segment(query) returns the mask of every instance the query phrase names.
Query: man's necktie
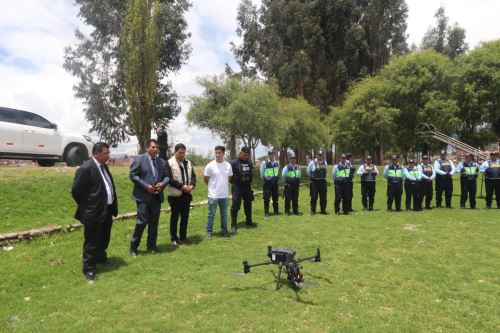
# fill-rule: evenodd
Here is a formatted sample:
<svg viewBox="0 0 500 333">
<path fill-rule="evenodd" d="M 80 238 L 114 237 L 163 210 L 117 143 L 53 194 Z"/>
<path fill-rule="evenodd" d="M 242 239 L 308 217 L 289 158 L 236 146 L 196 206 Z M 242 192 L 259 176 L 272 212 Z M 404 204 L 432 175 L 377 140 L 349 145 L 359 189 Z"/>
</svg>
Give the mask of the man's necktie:
<svg viewBox="0 0 500 333">
<path fill-rule="evenodd" d="M 101 163 L 100 167 L 105 180 L 109 187 L 111 194 L 112 201 L 114 200 L 114 196 L 112 183 L 110 178 L 109 177 L 108 173 L 104 165 L 102 164 Z"/>
<path fill-rule="evenodd" d="M 152 160 L 153 168 L 153 175 L 156 181 L 158 178 L 158 172 L 157 168 L 156 159 L 157 158 L 153 157 L 150 159 Z"/>
</svg>

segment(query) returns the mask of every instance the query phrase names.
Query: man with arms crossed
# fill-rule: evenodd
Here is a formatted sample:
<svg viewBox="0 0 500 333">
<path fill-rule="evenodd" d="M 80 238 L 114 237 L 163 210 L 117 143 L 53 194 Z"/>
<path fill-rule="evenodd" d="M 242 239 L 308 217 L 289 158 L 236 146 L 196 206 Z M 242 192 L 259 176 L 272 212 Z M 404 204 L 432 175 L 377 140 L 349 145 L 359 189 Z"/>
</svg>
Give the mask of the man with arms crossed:
<svg viewBox="0 0 500 333">
<path fill-rule="evenodd" d="M 204 172 L 204 180 L 208 187 L 208 213 L 206 229 L 206 239 L 211 241 L 212 237 L 214 219 L 217 206 L 219 206 L 221 218 L 221 231 L 223 237 L 229 237 L 230 236 L 227 229 L 227 214 L 229 198 L 229 193 L 228 188 L 229 182 L 232 178 L 233 174 L 231 165 L 226 161 L 224 160 L 225 146 L 215 146 L 215 159 L 206 165 Z"/>
</svg>

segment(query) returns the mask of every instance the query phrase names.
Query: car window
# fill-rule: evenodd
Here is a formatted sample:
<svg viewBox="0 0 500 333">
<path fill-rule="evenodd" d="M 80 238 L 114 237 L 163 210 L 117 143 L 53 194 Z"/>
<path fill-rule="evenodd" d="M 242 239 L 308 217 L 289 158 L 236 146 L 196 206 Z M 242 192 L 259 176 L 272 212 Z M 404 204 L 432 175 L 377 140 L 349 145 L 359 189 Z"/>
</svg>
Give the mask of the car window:
<svg viewBox="0 0 500 333">
<path fill-rule="evenodd" d="M 52 128 L 52 124 L 44 118 L 36 114 L 29 112 L 23 112 L 23 118 L 24 124 L 30 126 L 34 126 L 44 128 Z"/>
<path fill-rule="evenodd" d="M 12 123 L 17 123 L 17 112 L 14 110 L 12 110 L 4 108 L 0 108 L 0 121 Z"/>
</svg>

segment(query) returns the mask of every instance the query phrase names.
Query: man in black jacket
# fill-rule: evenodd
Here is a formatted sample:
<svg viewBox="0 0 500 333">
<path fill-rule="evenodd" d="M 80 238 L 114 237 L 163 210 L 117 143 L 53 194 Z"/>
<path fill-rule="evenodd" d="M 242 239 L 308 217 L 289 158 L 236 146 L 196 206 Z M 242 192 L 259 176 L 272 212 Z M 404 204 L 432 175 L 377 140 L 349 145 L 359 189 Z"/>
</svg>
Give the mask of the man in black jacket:
<svg viewBox="0 0 500 333">
<path fill-rule="evenodd" d="M 135 229 L 131 241 L 130 252 L 133 257 L 137 256 L 137 250 L 141 240 L 144 229 L 148 226 L 147 248 L 149 252 L 155 253 L 159 251 L 156 244 L 157 238 L 158 223 L 160 214 L 161 204 L 164 200 L 163 190 L 168 183 L 168 178 L 165 173 L 165 161 L 157 157 L 159 148 L 157 140 L 151 139 L 147 143 L 147 152 L 135 158 L 130 168 L 130 178 L 134 184 L 132 199 L 136 201 L 137 207 L 137 217 Z"/>
<path fill-rule="evenodd" d="M 231 181 L 232 198 L 231 215 L 231 228 L 233 232 L 237 231 L 237 216 L 243 199 L 244 205 L 244 210 L 246 218 L 246 225 L 250 227 L 256 226 L 255 225 L 252 220 L 252 208 L 253 192 L 251 187 L 252 181 L 252 174 L 253 166 L 251 160 L 249 159 L 250 153 L 250 149 L 247 147 L 242 147 L 238 158 L 235 159 L 230 162 L 232 168 L 233 174 Z"/>
<path fill-rule="evenodd" d="M 109 159 L 109 145 L 103 142 L 99 142 L 94 145 L 92 152 L 93 157 L 85 162 L 82 166 L 77 169 L 73 182 L 72 189 L 72 195 L 78 206 L 74 217 L 84 225 L 83 262 L 83 272 L 90 283 L 97 278 L 96 271 L 96 267 L 97 263 L 107 263 L 107 255 L 106 251 L 109 244 L 112 225 L 112 216 L 117 216 L 118 209 L 116 192 L 112 176 L 106 163 Z"/>
</svg>

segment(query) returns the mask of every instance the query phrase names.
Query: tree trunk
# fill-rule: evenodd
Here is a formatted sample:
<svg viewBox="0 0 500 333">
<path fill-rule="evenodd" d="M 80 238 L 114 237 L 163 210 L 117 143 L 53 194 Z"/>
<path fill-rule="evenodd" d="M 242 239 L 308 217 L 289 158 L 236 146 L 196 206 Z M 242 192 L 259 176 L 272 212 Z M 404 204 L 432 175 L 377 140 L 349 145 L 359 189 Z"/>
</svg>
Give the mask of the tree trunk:
<svg viewBox="0 0 500 333">
<path fill-rule="evenodd" d="M 234 134 L 230 134 L 229 140 L 228 143 L 228 148 L 229 152 L 230 160 L 232 160 L 236 158 L 236 135 Z"/>
</svg>

